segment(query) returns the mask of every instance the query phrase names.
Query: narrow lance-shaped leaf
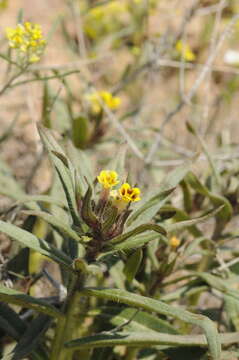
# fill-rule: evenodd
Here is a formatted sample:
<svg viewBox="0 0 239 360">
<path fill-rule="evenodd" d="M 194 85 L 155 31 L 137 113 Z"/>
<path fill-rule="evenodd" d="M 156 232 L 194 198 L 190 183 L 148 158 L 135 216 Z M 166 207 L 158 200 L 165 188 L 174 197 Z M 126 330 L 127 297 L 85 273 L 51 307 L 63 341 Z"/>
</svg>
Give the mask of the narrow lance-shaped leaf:
<svg viewBox="0 0 239 360">
<path fill-rule="evenodd" d="M 143 204 L 135 211 L 132 214 L 129 218 L 126 224 L 128 227 L 132 227 L 132 223 L 135 227 L 136 226 L 151 220 L 165 203 L 169 198 L 171 193 L 173 192 L 174 188 L 167 190 L 159 193 L 153 196 L 147 201 Z"/>
<path fill-rule="evenodd" d="M 150 233 L 144 234 L 140 234 L 126 240 L 122 243 L 115 245 L 114 246 L 114 250 L 119 251 L 125 251 L 133 249 L 136 249 L 145 245 L 154 240 L 159 239 L 159 240 L 164 242 L 167 246 L 168 242 L 168 241 L 166 237 L 158 233 L 148 232 Z"/>
<path fill-rule="evenodd" d="M 39 125 L 38 129 L 43 142 L 48 151 L 55 168 L 62 184 L 73 221 L 76 226 L 81 226 L 80 222 L 79 217 L 77 210 L 75 191 L 75 185 L 72 173 L 73 166 L 70 161 L 66 156 L 60 146 L 56 141 L 49 130 Z"/>
<path fill-rule="evenodd" d="M 105 289 L 91 288 L 87 288 L 80 292 L 84 295 L 93 296 L 104 299 L 123 303 L 132 306 L 141 308 L 145 310 L 165 315 L 166 316 L 171 316 L 181 320 L 200 327 L 204 330 L 207 340 L 210 352 L 212 359 L 216 360 L 220 360 L 221 354 L 221 348 L 219 339 L 216 327 L 212 321 L 208 318 L 202 315 L 194 314 L 179 308 L 174 307 L 163 302 L 142 296 L 128 292 L 124 290 L 118 289 Z"/>
<path fill-rule="evenodd" d="M 124 325 L 123 328 L 126 331 L 140 331 L 142 332 L 147 331 L 168 333 L 175 334 L 179 334 L 179 331 L 167 321 L 159 318 L 154 315 L 150 314 L 146 312 L 136 310 L 135 308 L 123 307 L 119 307 L 115 306 L 100 307 L 100 309 L 96 309 L 88 311 L 85 315 L 86 317 L 90 316 L 93 317 L 102 318 L 102 320 L 107 321 L 116 326 Z"/>
<path fill-rule="evenodd" d="M 82 197 L 86 193 L 88 186 L 88 185 L 85 179 L 87 179 L 87 180 L 91 186 L 93 185 L 92 178 L 93 180 L 92 163 L 92 159 L 87 155 L 86 151 L 83 151 L 78 149 L 74 147 L 70 141 L 69 142 L 68 140 L 66 149 L 69 157 L 77 171 L 76 177 L 76 181 L 77 191 Z"/>
<path fill-rule="evenodd" d="M 111 347 L 119 345 L 123 345 L 129 347 L 143 348 L 151 346 L 162 345 L 168 345 L 168 347 L 172 347 L 185 346 L 191 347 L 195 346 L 206 347 L 207 345 L 207 340 L 204 335 L 175 335 L 162 333 L 136 332 L 131 333 L 121 332 L 116 333 L 110 333 L 106 334 L 104 333 L 73 340 L 66 343 L 65 345 L 67 348 L 77 350 L 75 349 L 106 347 Z M 226 333 L 220 335 L 219 338 L 222 344 L 229 345 L 238 343 L 238 339 L 239 333 Z M 220 360 L 220 357 L 214 358 L 214 359 Z"/>
<path fill-rule="evenodd" d="M 0 328 L 9 336 L 10 336 L 16 340 L 17 340 L 21 337 L 23 332 L 25 331 L 27 327 L 25 323 L 15 311 L 6 304 L 2 303 L 0 303 Z"/>
<path fill-rule="evenodd" d="M 221 207 L 221 210 L 217 215 L 219 219 L 223 219 L 224 221 L 228 221 L 230 218 L 232 214 L 232 208 L 230 202 L 224 197 L 218 194 L 213 193 L 205 186 L 204 186 L 196 176 L 196 175 L 191 172 L 189 172 L 186 179 L 192 188 L 194 189 L 198 192 L 206 197 L 208 197 L 213 205 L 216 206 L 224 205 L 224 207 Z"/>
<path fill-rule="evenodd" d="M 67 206 L 66 203 L 61 200 L 58 199 L 48 195 L 22 195 L 24 196 L 19 196 L 19 201 L 18 199 L 17 203 L 25 203 L 23 204 L 30 202 L 40 202 L 48 204 L 56 205 L 62 208 L 66 207 Z"/>
<path fill-rule="evenodd" d="M 49 224 L 58 229 L 64 233 L 71 238 L 75 240 L 80 243 L 84 243 L 83 242 L 80 236 L 73 230 L 72 230 L 70 226 L 55 216 L 49 213 L 41 211 L 24 211 L 25 214 L 33 215 L 39 217 L 45 221 Z"/>
<path fill-rule="evenodd" d="M 63 314 L 57 309 L 56 308 L 45 301 L 41 299 L 35 298 L 16 290 L 12 289 L 2 286 L 0 286 L 0 300 L 7 303 L 11 304 L 15 304 L 22 307 L 30 308 L 37 311 L 53 317 L 59 318 L 63 317 Z"/>
<path fill-rule="evenodd" d="M 172 193 L 177 185 L 182 181 L 188 172 L 190 168 L 191 164 L 189 163 L 177 168 L 170 172 L 159 186 L 160 191 L 155 192 L 155 191 L 151 194 L 149 198 L 140 202 L 136 210 L 132 214 L 129 218 L 127 222 L 127 226 L 131 227 L 132 225 L 137 226 L 147 222 L 151 221 L 156 214 L 169 198 Z"/>
<path fill-rule="evenodd" d="M 71 259 L 62 252 L 44 240 L 43 239 L 39 239 L 34 235 L 29 232 L 18 227 L 12 224 L 4 222 L 0 220 L 0 231 L 8 235 L 8 236 L 33 250 L 37 251 L 43 255 L 47 256 L 51 259 L 62 265 L 66 266 L 67 268 L 71 269 Z"/>
<path fill-rule="evenodd" d="M 204 280 L 207 284 L 213 288 L 214 288 L 226 295 L 233 297 L 238 303 L 239 301 L 239 291 L 233 288 L 229 281 L 225 281 L 225 280 L 217 276 L 213 275 L 209 273 L 203 272 L 193 272 L 192 274 Z"/>
<path fill-rule="evenodd" d="M 201 223 L 205 221 L 214 216 L 220 212 L 224 206 L 224 204 L 216 209 L 209 212 L 204 216 L 203 216 L 189 220 L 183 221 L 177 223 L 166 225 L 165 224 L 165 228 L 167 231 L 168 232 L 180 230 L 184 228 L 186 228 L 196 224 Z"/>
<path fill-rule="evenodd" d="M 177 224 L 178 223 L 184 221 L 190 220 L 190 217 L 185 211 L 175 207 L 171 205 L 164 205 L 160 210 L 159 214 L 163 216 L 166 213 L 170 212 L 174 213 L 173 218 Z M 195 225 L 189 226 L 187 230 L 195 237 L 202 236 L 202 233 L 200 229 L 194 224 Z"/>
<path fill-rule="evenodd" d="M 98 220 L 92 209 L 91 203 L 92 193 L 92 189 L 90 185 L 82 201 L 82 205 L 81 214 L 83 219 L 89 226 L 93 226 L 97 224 L 98 224 Z"/>
<path fill-rule="evenodd" d="M 118 211 L 117 208 L 113 207 L 112 207 L 107 215 L 105 222 L 102 225 L 102 232 L 105 233 L 112 227 L 115 222 L 118 215 Z"/>
<path fill-rule="evenodd" d="M 137 235 L 146 231 L 151 230 L 163 235 L 166 235 L 167 233 L 167 232 L 163 227 L 156 224 L 142 224 L 136 228 L 124 234 L 118 236 L 114 238 L 108 242 L 109 245 L 113 245 L 118 244 L 122 242 L 135 235 Z"/>
<path fill-rule="evenodd" d="M 131 282 L 135 277 L 135 276 L 137 273 L 141 263 L 143 255 L 141 249 L 137 249 L 127 260 L 126 265 L 125 263 L 124 274 L 125 274 L 128 281 Z"/>
<path fill-rule="evenodd" d="M 12 360 L 19 360 L 24 358 L 32 352 L 42 340 L 42 337 L 48 328 L 50 324 L 51 320 L 47 315 L 40 314 L 34 319 L 32 321 L 29 325 L 27 329 L 16 346 L 13 350 L 13 355 Z"/>
</svg>

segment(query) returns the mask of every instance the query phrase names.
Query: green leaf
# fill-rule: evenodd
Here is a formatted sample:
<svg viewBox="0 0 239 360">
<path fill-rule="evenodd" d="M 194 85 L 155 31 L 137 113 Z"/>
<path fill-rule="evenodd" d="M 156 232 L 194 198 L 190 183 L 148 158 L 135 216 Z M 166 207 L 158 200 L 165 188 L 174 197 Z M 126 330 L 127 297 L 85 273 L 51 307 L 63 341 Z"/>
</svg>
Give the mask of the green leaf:
<svg viewBox="0 0 239 360">
<path fill-rule="evenodd" d="M 92 189 L 90 185 L 89 185 L 88 189 L 82 201 L 82 207 L 81 214 L 83 219 L 86 223 L 87 225 L 92 226 L 98 224 L 98 220 L 92 209 L 91 201 L 92 197 Z"/>
<path fill-rule="evenodd" d="M 224 297 L 225 309 L 226 314 L 230 321 L 230 322 L 236 330 L 237 331 L 239 331 L 239 301 L 232 297 L 228 295 L 225 295 Z"/>
<path fill-rule="evenodd" d="M 19 360 L 24 358 L 32 352 L 43 339 L 42 338 L 44 334 L 47 330 L 49 327 L 51 320 L 49 316 L 40 314 L 34 319 L 32 321 L 29 325 L 27 329 L 16 346 L 13 350 L 13 354 L 12 360 Z"/>
<path fill-rule="evenodd" d="M 62 150 L 60 146 L 53 137 L 48 129 L 39 126 L 38 129 L 42 140 L 49 153 L 51 159 L 53 163 L 58 175 L 62 185 L 67 200 L 68 206 L 75 226 L 81 226 L 77 209 L 75 189 L 75 183 L 72 174 L 74 174 L 74 170 L 73 166 Z"/>
<path fill-rule="evenodd" d="M 232 286 L 232 280 L 237 281 L 237 278 L 231 279 L 230 278 L 226 281 L 223 279 L 217 276 L 204 272 L 193 272 L 192 274 L 204 280 L 207 284 L 216 289 L 224 294 L 233 298 L 238 302 L 239 302 L 239 291 L 234 289 Z"/>
<path fill-rule="evenodd" d="M 2 303 L 0 303 L 0 328 L 9 336 L 10 336 L 16 340 L 19 340 L 22 335 L 22 334 L 26 329 L 26 325 L 24 322 L 16 312 L 6 304 Z"/>
<path fill-rule="evenodd" d="M 159 214 L 162 216 L 164 216 L 165 212 L 166 214 L 171 212 L 174 214 L 173 219 L 176 223 L 182 222 L 183 221 L 190 220 L 190 217 L 185 211 L 175 207 L 171 205 L 164 205 L 160 210 Z M 194 224 L 195 225 L 189 226 L 187 230 L 195 237 L 202 236 L 202 233 L 200 229 Z"/>
<path fill-rule="evenodd" d="M 113 206 L 107 214 L 105 222 L 102 225 L 102 229 L 101 229 L 103 234 L 108 232 L 109 231 L 116 221 L 118 215 L 118 211 L 117 208 L 114 207 Z"/>
<path fill-rule="evenodd" d="M 167 333 L 178 334 L 178 331 L 168 322 L 148 313 L 141 311 L 137 311 L 133 308 L 125 308 L 113 306 L 108 306 L 106 307 L 102 307 L 99 309 L 93 310 L 86 313 L 86 316 L 95 316 L 101 318 L 108 321 L 112 324 L 116 326 L 120 326 L 124 325 L 123 329 L 128 332 L 145 331 L 160 332 Z"/>
<path fill-rule="evenodd" d="M 39 239 L 34 235 L 29 232 L 22 229 L 14 225 L 0 220 L 0 231 L 11 237 L 11 238 L 32 249 L 42 254 L 43 255 L 47 256 L 58 263 L 70 269 L 71 269 L 71 259 L 62 252 L 44 240 L 43 239 Z"/>
<path fill-rule="evenodd" d="M 179 308 L 174 307 L 160 301 L 149 298 L 131 293 L 124 290 L 118 289 L 107 289 L 89 288 L 85 288 L 81 293 L 87 296 L 94 296 L 98 298 L 102 298 L 108 300 L 119 302 L 132 306 L 167 316 L 171 316 L 180 320 L 200 327 L 204 330 L 212 359 L 219 360 L 221 355 L 221 348 L 219 339 L 216 327 L 214 323 L 208 318 L 202 315 L 194 314 Z M 77 342 L 71 342 L 71 346 L 77 345 Z"/>
<path fill-rule="evenodd" d="M 127 260 L 126 265 L 125 263 L 124 273 L 126 277 L 129 282 L 132 282 L 136 275 L 140 266 L 142 259 L 143 256 L 142 251 L 141 249 L 137 249 Z"/>
<path fill-rule="evenodd" d="M 77 116 L 79 117 L 74 117 L 72 120 L 72 139 L 75 146 L 75 147 L 83 149 L 86 147 L 90 137 L 90 126 L 89 119 L 83 116 Z"/>
<path fill-rule="evenodd" d="M 112 239 L 108 242 L 109 245 L 113 245 L 118 244 L 122 242 L 135 235 L 137 235 L 146 231 L 151 230 L 156 232 L 162 235 L 166 235 L 167 233 L 165 229 L 163 227 L 156 224 L 143 224 L 130 231 L 116 237 Z"/>
<path fill-rule="evenodd" d="M 185 165 L 180 166 L 168 173 L 166 177 L 160 185 L 161 189 L 161 191 L 165 191 L 176 187 L 185 177 L 189 171 L 191 166 L 191 162 L 187 163 L 183 164 Z"/>
<path fill-rule="evenodd" d="M 61 232 L 80 243 L 85 243 L 81 240 L 83 239 L 73 230 L 71 228 L 68 224 L 64 222 L 55 216 L 50 214 L 46 212 L 40 211 L 24 211 L 23 213 L 30 215 L 33 215 L 39 217 L 55 228 L 59 229 L 60 231 Z"/>
<path fill-rule="evenodd" d="M 17 305 L 23 307 L 30 308 L 37 311 L 56 318 L 62 318 L 63 314 L 57 309 L 56 308 L 45 301 L 37 298 L 32 297 L 19 291 L 2 286 L 0 286 L 0 300 L 8 303 Z"/>
<path fill-rule="evenodd" d="M 68 141 L 67 144 L 67 153 L 77 171 L 76 178 L 77 193 L 79 193 L 82 197 L 85 194 L 88 188 L 88 183 L 92 186 L 93 186 L 93 182 L 92 159 L 87 155 L 87 151 L 85 150 L 83 151 L 74 147 L 70 141 Z"/>
<path fill-rule="evenodd" d="M 74 349 L 106 347 L 111 347 L 119 345 L 123 345 L 129 347 L 136 347 L 143 348 L 151 346 L 162 345 L 168 345 L 169 347 L 186 346 L 192 347 L 193 346 L 207 347 L 207 341 L 204 335 L 175 335 L 162 333 L 142 332 L 129 333 L 121 332 L 116 333 L 104 333 L 73 340 L 66 343 L 65 346 L 70 349 Z M 227 333 L 220 335 L 219 339 L 224 345 L 234 344 L 238 343 L 238 339 L 239 333 Z M 213 359 L 221 360 L 219 354 L 218 357 L 213 357 Z"/>
<path fill-rule="evenodd" d="M 119 251 L 125 251 L 133 249 L 138 249 L 136 248 L 142 247 L 151 241 L 158 239 L 159 239 L 167 244 L 168 244 L 168 242 L 166 238 L 158 233 L 149 232 L 145 234 L 136 235 L 136 236 L 124 241 L 125 242 L 115 245 L 114 246 L 114 250 Z"/>
<path fill-rule="evenodd" d="M 196 175 L 191 172 L 189 172 L 186 179 L 192 188 L 197 192 L 210 199 L 210 200 L 213 205 L 218 207 L 224 205 L 221 209 L 221 210 L 217 215 L 219 219 L 223 219 L 224 221 L 228 221 L 231 217 L 233 211 L 230 202 L 224 197 L 218 194 L 212 193 L 207 187 L 202 184 L 196 176 Z"/>
<path fill-rule="evenodd" d="M 159 186 L 161 191 L 154 191 L 147 197 L 139 203 L 139 207 L 133 213 L 129 218 L 127 222 L 127 226 L 131 226 L 133 222 L 135 225 L 140 225 L 149 221 L 153 218 L 169 198 L 172 193 L 177 185 L 182 181 L 188 172 L 191 164 L 185 165 L 177 168 L 170 172 Z"/>
<path fill-rule="evenodd" d="M 187 247 L 186 248 L 183 255 L 185 259 L 190 256 L 197 253 L 197 249 L 202 242 L 207 242 L 212 245 L 214 245 L 214 242 L 211 240 L 204 237 L 198 237 L 191 241 Z"/>
<path fill-rule="evenodd" d="M 52 96 L 51 91 L 49 85 L 47 81 L 44 81 L 43 87 L 42 106 L 41 116 L 43 125 L 47 128 L 51 129 L 51 118 Z"/>
<path fill-rule="evenodd" d="M 144 202 L 143 203 L 137 210 L 133 212 L 131 216 L 129 218 L 126 224 L 129 228 L 132 224 L 135 226 L 140 225 L 149 221 L 153 218 L 169 198 L 171 194 L 174 190 L 174 188 L 171 189 L 167 190 L 159 193 L 153 196 L 148 200 Z"/>
<path fill-rule="evenodd" d="M 184 228 L 190 227 L 193 225 L 195 225 L 203 222 L 216 215 L 221 211 L 224 206 L 224 204 L 216 209 L 212 210 L 205 215 L 200 217 L 189 220 L 183 221 L 177 223 L 166 225 L 165 224 L 165 228 L 167 232 L 172 232 L 180 230 Z"/>
<path fill-rule="evenodd" d="M 48 204 L 56 205 L 62 208 L 66 207 L 66 203 L 61 200 L 58 199 L 48 195 L 21 195 L 23 196 L 19 196 L 17 203 L 25 203 L 23 204 L 30 202 L 42 202 Z"/>
</svg>

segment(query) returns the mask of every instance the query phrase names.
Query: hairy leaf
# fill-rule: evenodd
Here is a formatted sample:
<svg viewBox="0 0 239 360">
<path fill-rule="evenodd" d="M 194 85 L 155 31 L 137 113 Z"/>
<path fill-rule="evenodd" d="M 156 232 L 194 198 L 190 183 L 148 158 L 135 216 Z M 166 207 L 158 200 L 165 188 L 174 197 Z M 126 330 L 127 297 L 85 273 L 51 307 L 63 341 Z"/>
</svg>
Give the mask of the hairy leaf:
<svg viewBox="0 0 239 360">
<path fill-rule="evenodd" d="M 142 308 L 145 310 L 165 315 L 166 316 L 171 316 L 194 325 L 201 327 L 205 333 L 208 344 L 211 357 L 215 360 L 219 360 L 221 355 L 221 347 L 216 327 L 212 321 L 208 318 L 202 315 L 194 314 L 184 310 L 180 308 L 174 307 L 163 302 L 142 296 L 131 293 L 124 290 L 118 289 L 108 289 L 86 288 L 81 293 L 89 296 L 93 296 L 130 305 L 131 306 Z"/>
<path fill-rule="evenodd" d="M 22 307 L 30 308 L 37 311 L 53 317 L 60 318 L 64 315 L 57 309 L 56 308 L 45 301 L 41 299 L 35 298 L 19 291 L 2 286 L 0 286 L 0 300 L 11 304 L 15 304 Z"/>
</svg>

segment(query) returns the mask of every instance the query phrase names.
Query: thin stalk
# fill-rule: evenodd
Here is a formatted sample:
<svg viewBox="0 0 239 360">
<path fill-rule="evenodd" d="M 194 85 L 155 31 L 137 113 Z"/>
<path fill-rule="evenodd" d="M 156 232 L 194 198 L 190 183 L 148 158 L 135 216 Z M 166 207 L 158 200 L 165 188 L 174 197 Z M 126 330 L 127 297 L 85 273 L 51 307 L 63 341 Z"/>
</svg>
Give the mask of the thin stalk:
<svg viewBox="0 0 239 360">
<path fill-rule="evenodd" d="M 26 68 L 22 68 L 22 69 L 11 77 L 3 87 L 0 91 L 0 96 L 4 94 L 6 90 L 12 86 L 13 81 L 19 77 L 25 72 Z"/>
</svg>

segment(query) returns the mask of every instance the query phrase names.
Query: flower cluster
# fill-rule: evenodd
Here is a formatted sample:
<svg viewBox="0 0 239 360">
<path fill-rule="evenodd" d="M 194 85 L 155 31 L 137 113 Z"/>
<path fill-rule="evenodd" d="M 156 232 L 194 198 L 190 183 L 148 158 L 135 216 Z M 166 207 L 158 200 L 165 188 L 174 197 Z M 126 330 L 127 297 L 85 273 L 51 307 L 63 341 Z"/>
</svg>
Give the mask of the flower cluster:
<svg viewBox="0 0 239 360">
<path fill-rule="evenodd" d="M 82 7 L 82 12 L 85 12 L 86 14 L 84 21 L 84 30 L 88 37 L 92 40 L 98 40 L 108 35 L 119 31 L 125 27 L 127 27 L 135 21 L 137 17 L 139 11 L 145 11 L 145 7 L 150 10 L 156 7 L 158 0 L 148 0 L 146 3 L 145 0 L 111 0 L 95 6 L 90 8 L 88 12 L 86 11 L 87 7 Z M 117 45 L 120 39 L 113 41 L 114 44 Z"/>
<path fill-rule="evenodd" d="M 120 209 L 124 208 L 126 204 L 132 202 L 136 202 L 140 200 L 140 189 L 136 187 L 131 187 L 131 185 L 127 183 L 123 183 L 119 189 L 117 190 L 111 190 L 110 193 L 110 197 L 111 197 L 113 201 L 113 205 Z M 110 189 L 119 183 L 118 176 L 118 174 L 114 171 L 106 170 L 102 170 L 100 174 L 97 178 L 100 184 L 102 184 L 103 188 L 106 189 Z"/>
<path fill-rule="evenodd" d="M 116 171 L 108 170 L 102 170 L 97 177 L 98 182 L 103 186 L 97 198 L 94 197 L 95 193 L 90 185 L 84 196 L 79 203 L 79 210 L 82 220 L 88 225 L 89 229 L 87 235 L 92 239 L 88 245 L 88 260 L 91 261 L 95 259 L 97 253 L 101 251 L 107 243 L 107 242 L 123 233 L 125 224 L 132 211 L 130 208 L 130 204 L 140 200 L 140 189 L 136 187 L 131 187 L 129 183 L 124 183 L 117 189 L 112 190 L 113 187 L 119 185 L 118 175 Z M 94 182 L 94 186 L 96 186 L 96 182 Z"/>
<path fill-rule="evenodd" d="M 22 62 L 32 63 L 40 61 L 40 57 L 44 50 L 46 44 L 46 40 L 43 37 L 40 25 L 36 24 L 33 24 L 29 22 L 25 22 L 24 24 L 19 24 L 14 28 L 6 28 L 6 35 L 9 41 L 9 46 L 12 48 L 17 50 L 17 54 Z"/>
<path fill-rule="evenodd" d="M 120 29 L 123 24 L 125 23 L 124 19 L 127 12 L 127 5 L 125 1 L 121 0 L 114 0 L 107 3 L 93 8 L 89 11 L 85 19 L 84 24 L 84 29 L 86 34 L 92 39 L 96 39 L 106 35 L 107 34 L 114 32 Z"/>
<path fill-rule="evenodd" d="M 106 106 L 112 110 L 114 110 L 118 109 L 121 103 L 121 99 L 118 97 L 114 97 L 110 92 L 106 91 L 98 91 L 100 92 L 95 91 L 86 95 L 86 99 L 90 104 L 90 109 L 93 114 L 96 115 L 100 114 L 102 111 L 102 104 L 106 105 Z"/>
</svg>

